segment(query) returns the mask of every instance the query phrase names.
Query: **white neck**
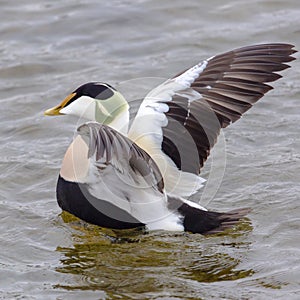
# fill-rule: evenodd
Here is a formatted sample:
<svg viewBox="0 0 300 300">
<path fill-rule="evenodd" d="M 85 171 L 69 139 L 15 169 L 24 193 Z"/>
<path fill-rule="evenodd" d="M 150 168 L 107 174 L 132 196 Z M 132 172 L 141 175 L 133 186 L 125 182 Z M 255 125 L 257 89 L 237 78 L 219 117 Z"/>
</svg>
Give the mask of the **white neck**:
<svg viewBox="0 0 300 300">
<path fill-rule="evenodd" d="M 119 132 L 127 136 L 128 132 L 129 120 L 129 113 L 128 109 L 124 109 L 120 114 L 118 114 L 116 118 L 114 118 L 112 122 L 108 124 L 106 125 L 108 125 Z"/>
</svg>

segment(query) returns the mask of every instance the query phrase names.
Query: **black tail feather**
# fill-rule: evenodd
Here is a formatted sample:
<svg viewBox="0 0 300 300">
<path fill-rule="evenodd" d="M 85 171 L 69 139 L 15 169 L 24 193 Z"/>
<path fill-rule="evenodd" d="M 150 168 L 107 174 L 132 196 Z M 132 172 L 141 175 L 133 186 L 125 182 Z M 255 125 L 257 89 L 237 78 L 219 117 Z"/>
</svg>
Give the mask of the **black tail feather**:
<svg viewBox="0 0 300 300">
<path fill-rule="evenodd" d="M 185 230 L 193 233 L 210 234 L 220 233 L 227 229 L 235 226 L 240 220 L 242 218 L 252 210 L 249 208 L 244 208 L 233 210 L 229 212 L 225 213 L 221 213 L 212 211 L 207 211 L 201 210 L 197 208 L 189 206 L 188 204 L 184 203 L 179 207 L 178 212 L 182 214 L 184 218 L 183 223 Z"/>
<path fill-rule="evenodd" d="M 232 210 L 232 211 L 225 213 L 217 213 L 220 215 L 216 218 L 218 218 L 220 222 L 219 226 L 204 233 L 207 234 L 213 234 L 220 233 L 227 229 L 231 228 L 237 225 L 237 223 L 251 211 L 251 209 L 249 208 L 242 208 L 240 209 Z"/>
</svg>

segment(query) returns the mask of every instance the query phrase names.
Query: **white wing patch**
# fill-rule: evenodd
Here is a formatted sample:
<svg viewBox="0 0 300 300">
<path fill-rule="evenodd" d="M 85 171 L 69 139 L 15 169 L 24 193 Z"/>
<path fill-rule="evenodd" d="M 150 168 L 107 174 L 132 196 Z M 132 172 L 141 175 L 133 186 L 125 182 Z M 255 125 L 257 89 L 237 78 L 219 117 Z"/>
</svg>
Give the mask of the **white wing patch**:
<svg viewBox="0 0 300 300">
<path fill-rule="evenodd" d="M 194 66 L 175 78 L 174 79 L 176 82 L 185 87 L 190 87 L 191 85 L 199 75 L 199 74 L 203 72 L 203 71 L 206 67 L 208 62 L 208 60 L 204 60 L 204 61 Z"/>
<path fill-rule="evenodd" d="M 201 94 L 191 88 L 190 85 L 206 67 L 207 60 L 189 69 L 185 72 L 177 77 L 166 81 L 156 88 L 151 91 L 145 98 L 141 105 L 136 117 L 133 122 L 128 134 L 128 137 L 149 154 L 157 164 L 162 174 L 164 180 L 166 192 L 172 195 L 187 197 L 198 191 L 203 185 L 204 179 L 194 174 L 179 170 L 173 161 L 162 151 L 163 133 L 162 128 L 168 125 L 168 119 L 164 113 L 168 111 L 169 107 L 166 103 L 170 102 L 175 95 L 186 98 L 190 103 L 201 98 Z"/>
</svg>

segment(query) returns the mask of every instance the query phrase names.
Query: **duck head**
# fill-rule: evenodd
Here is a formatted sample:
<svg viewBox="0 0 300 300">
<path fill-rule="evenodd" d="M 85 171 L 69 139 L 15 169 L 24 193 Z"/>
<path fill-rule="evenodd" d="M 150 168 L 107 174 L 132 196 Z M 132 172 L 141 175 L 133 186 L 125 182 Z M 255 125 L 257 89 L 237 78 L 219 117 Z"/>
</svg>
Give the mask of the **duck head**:
<svg viewBox="0 0 300 300">
<path fill-rule="evenodd" d="M 70 94 L 59 104 L 45 111 L 44 114 L 48 116 L 65 115 L 72 115 L 92 121 L 94 121 L 114 127 L 120 127 L 116 129 L 120 130 L 121 124 L 115 125 L 121 121 L 123 128 L 125 125 L 124 115 L 129 118 L 129 113 L 128 111 L 129 107 L 127 102 L 121 93 L 108 84 L 100 82 L 89 82 L 78 87 L 75 91 Z"/>
</svg>

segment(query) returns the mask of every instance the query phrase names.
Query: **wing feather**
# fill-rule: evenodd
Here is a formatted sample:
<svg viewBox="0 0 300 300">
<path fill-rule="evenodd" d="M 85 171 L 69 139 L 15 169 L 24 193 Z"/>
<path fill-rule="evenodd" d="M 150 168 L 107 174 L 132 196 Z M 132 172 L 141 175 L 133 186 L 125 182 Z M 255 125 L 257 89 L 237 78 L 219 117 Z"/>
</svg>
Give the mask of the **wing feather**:
<svg viewBox="0 0 300 300">
<path fill-rule="evenodd" d="M 221 129 L 236 121 L 266 93 L 273 88 L 268 83 L 278 80 L 282 76 L 277 73 L 289 67 L 286 63 L 295 59 L 292 54 L 296 52 L 293 45 L 274 43 L 249 46 L 230 51 L 210 58 L 204 61 L 166 81 L 149 93 L 145 98 L 129 131 L 128 135 L 138 145 L 149 153 L 157 163 L 163 175 L 167 191 L 183 196 L 193 194 L 196 190 L 191 189 L 201 187 L 201 182 L 194 177 L 188 176 L 187 173 L 198 175 L 212 148 L 216 142 Z M 190 193 L 186 192 L 190 188 Z"/>
<path fill-rule="evenodd" d="M 151 157 L 142 149 L 134 143 L 131 140 L 112 128 L 108 126 L 95 122 L 87 122 L 77 129 L 78 133 L 87 139 L 89 151 L 88 152 L 88 158 L 94 158 L 93 163 L 96 165 L 110 165 L 118 171 L 128 170 L 140 174 L 147 183 L 150 186 L 161 193 L 163 193 L 164 185 L 159 169 Z"/>
<path fill-rule="evenodd" d="M 140 222 L 147 224 L 166 217 L 169 213 L 167 206 L 167 198 L 164 189 L 164 183 L 159 168 L 151 157 L 142 149 L 128 138 L 112 128 L 108 126 L 94 122 L 88 122 L 78 127 L 77 131 L 88 148 L 88 154 L 89 168 L 87 176 L 82 180 L 90 194 L 98 201 L 106 201 L 127 212 Z"/>
</svg>

